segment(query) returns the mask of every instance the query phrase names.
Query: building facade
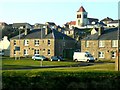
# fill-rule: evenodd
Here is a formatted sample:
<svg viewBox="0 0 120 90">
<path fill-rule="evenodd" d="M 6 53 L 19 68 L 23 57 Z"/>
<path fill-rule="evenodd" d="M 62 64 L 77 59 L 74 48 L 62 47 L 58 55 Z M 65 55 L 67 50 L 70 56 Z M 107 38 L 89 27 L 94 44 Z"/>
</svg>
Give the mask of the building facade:
<svg viewBox="0 0 120 90">
<path fill-rule="evenodd" d="M 66 49 L 76 48 L 75 47 L 75 43 L 76 41 L 68 36 L 57 31 L 58 30 L 53 30 L 49 31 L 47 31 L 51 29 L 44 29 L 40 30 L 34 30 L 29 33 L 30 34 L 24 35 L 21 34 L 20 37 L 18 36 L 15 37 L 10 40 L 10 56 L 13 57 L 17 56 L 17 57 L 21 56 L 19 57 L 28 57 L 28 56 L 30 57 L 34 55 L 34 54 L 38 54 L 43 55 L 46 57 L 50 58 L 52 56 L 56 56 L 54 55 L 60 56 L 58 55 L 63 55 L 63 51 Z"/>
<path fill-rule="evenodd" d="M 114 28 L 103 31 L 102 35 L 101 33 L 100 35 L 99 32 L 90 36 L 86 37 L 85 39 L 81 40 L 81 50 L 82 52 L 86 52 L 86 51 L 91 53 L 94 57 L 100 60 L 100 59 L 107 60 L 115 60 L 117 58 L 118 52 L 118 48 L 120 48 L 120 46 L 118 47 L 117 33 L 118 29 L 119 28 L 116 28 L 112 29 Z"/>
</svg>

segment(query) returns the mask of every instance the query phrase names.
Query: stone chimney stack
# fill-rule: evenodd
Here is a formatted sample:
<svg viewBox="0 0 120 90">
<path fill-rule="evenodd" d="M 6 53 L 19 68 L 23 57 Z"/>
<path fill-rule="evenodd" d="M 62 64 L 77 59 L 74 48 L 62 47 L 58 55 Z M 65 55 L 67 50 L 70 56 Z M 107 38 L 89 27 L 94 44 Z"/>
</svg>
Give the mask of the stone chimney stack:
<svg viewBox="0 0 120 90">
<path fill-rule="evenodd" d="M 100 36 L 102 34 L 103 30 L 102 26 L 101 28 L 100 26 L 98 29 L 98 35 Z"/>
<path fill-rule="evenodd" d="M 27 29 L 25 29 L 25 35 L 29 34 L 28 33 Z"/>
<path fill-rule="evenodd" d="M 48 35 L 51 31 L 51 29 L 47 26 L 46 25 L 45 31 L 45 35 Z"/>
</svg>

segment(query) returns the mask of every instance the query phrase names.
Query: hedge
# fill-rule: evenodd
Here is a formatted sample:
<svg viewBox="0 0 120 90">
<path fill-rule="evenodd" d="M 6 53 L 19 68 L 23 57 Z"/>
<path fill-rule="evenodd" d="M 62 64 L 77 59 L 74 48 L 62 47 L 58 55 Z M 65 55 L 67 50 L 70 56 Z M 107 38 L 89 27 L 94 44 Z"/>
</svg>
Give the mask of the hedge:
<svg viewBox="0 0 120 90">
<path fill-rule="evenodd" d="M 3 90 L 23 90 L 34 90 L 32 89 L 39 90 L 86 90 L 90 89 L 105 90 L 119 90 L 120 86 L 120 72 L 104 72 L 100 71 L 92 72 L 93 71 L 87 72 L 60 72 L 54 71 L 30 72 L 20 72 L 18 71 L 16 72 L 5 71 L 1 74 L 3 74 L 2 81 L 3 81 L 2 86 L 3 84 Z"/>
</svg>

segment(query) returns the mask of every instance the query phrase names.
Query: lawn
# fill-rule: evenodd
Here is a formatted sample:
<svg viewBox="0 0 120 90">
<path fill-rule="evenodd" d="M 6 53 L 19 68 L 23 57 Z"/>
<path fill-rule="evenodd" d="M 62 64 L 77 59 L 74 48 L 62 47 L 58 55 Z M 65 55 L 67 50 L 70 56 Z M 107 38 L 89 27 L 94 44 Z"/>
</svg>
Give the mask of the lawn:
<svg viewBox="0 0 120 90">
<path fill-rule="evenodd" d="M 23 58 L 19 60 L 15 60 L 14 58 L 3 58 L 2 61 L 2 68 L 18 68 L 31 67 L 40 67 L 41 65 L 41 61 L 35 61 L 29 58 Z M 79 63 L 80 62 L 66 61 L 58 61 L 60 62 L 56 61 L 42 61 L 42 66 L 69 66 L 74 65 Z"/>
<path fill-rule="evenodd" d="M 33 71 L 66 71 L 64 72 L 69 71 L 69 72 L 88 71 L 114 71 L 115 69 L 115 63 L 109 63 L 107 62 L 103 63 L 105 62 L 99 63 L 93 63 L 92 65 L 84 66 L 80 66 L 78 65 L 82 62 L 65 61 L 59 61 L 61 62 L 55 61 L 50 62 L 52 61 L 43 61 L 42 64 L 43 68 L 45 66 L 69 66 L 67 67 L 52 68 L 48 68 L 36 69 L 36 70 L 34 69 Z M 30 68 L 41 67 L 41 61 L 35 61 L 30 58 L 21 58 L 20 60 L 16 60 L 13 58 L 3 58 L 2 61 L 2 68 L 9 69 L 24 68 Z M 72 67 L 75 66 L 77 67 Z"/>
<path fill-rule="evenodd" d="M 2 82 L 3 90 L 8 90 L 6 89 L 13 90 L 22 90 L 20 89 L 26 90 L 30 90 L 34 89 L 39 90 L 62 90 L 60 89 L 67 90 L 86 90 L 90 89 L 99 90 L 119 90 L 120 86 L 119 84 L 120 82 L 120 72 L 116 72 L 115 69 L 115 63 L 112 62 L 112 63 L 105 62 L 99 63 L 96 62 L 90 65 L 86 66 L 79 66 L 80 62 L 66 61 L 59 62 L 43 61 L 43 66 L 65 66 L 70 66 L 68 67 L 47 68 L 43 68 L 31 69 L 7 70 L 2 70 Z M 14 60 L 13 58 L 5 58 L 2 60 L 2 64 L 3 68 L 15 68 L 34 67 L 40 67 L 40 61 L 36 61 L 29 59 Z M 76 64 L 78 65 L 75 67 L 72 66 Z"/>
</svg>

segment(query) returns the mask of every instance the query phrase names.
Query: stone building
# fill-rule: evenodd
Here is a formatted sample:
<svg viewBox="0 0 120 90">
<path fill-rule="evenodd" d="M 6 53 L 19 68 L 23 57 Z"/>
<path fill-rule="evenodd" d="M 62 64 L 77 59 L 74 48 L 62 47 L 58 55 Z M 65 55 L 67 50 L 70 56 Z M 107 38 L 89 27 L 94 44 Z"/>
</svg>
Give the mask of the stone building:
<svg viewBox="0 0 120 90">
<path fill-rule="evenodd" d="M 91 53 L 94 57 L 98 59 L 109 60 L 115 60 L 117 58 L 118 50 L 118 36 L 117 38 L 118 34 L 118 28 L 114 28 L 103 30 L 99 28 L 98 32 L 87 37 L 81 40 L 81 50 L 82 52 L 86 52 L 86 51 Z M 120 49 L 120 46 L 119 47 Z"/>
<path fill-rule="evenodd" d="M 66 35 L 54 29 L 51 30 L 50 28 L 42 28 L 44 29 L 39 29 L 30 31 L 28 34 L 25 34 L 23 33 L 15 37 L 11 38 L 10 43 L 10 57 L 15 57 L 15 56 L 19 57 L 17 56 L 23 57 L 30 56 L 30 57 L 34 55 L 34 54 L 38 54 L 43 55 L 49 58 L 52 56 L 58 55 L 56 56 L 63 55 L 63 52 L 67 49 L 74 49 L 75 47 L 75 43 L 76 43 L 75 39 L 73 39 Z"/>
</svg>

